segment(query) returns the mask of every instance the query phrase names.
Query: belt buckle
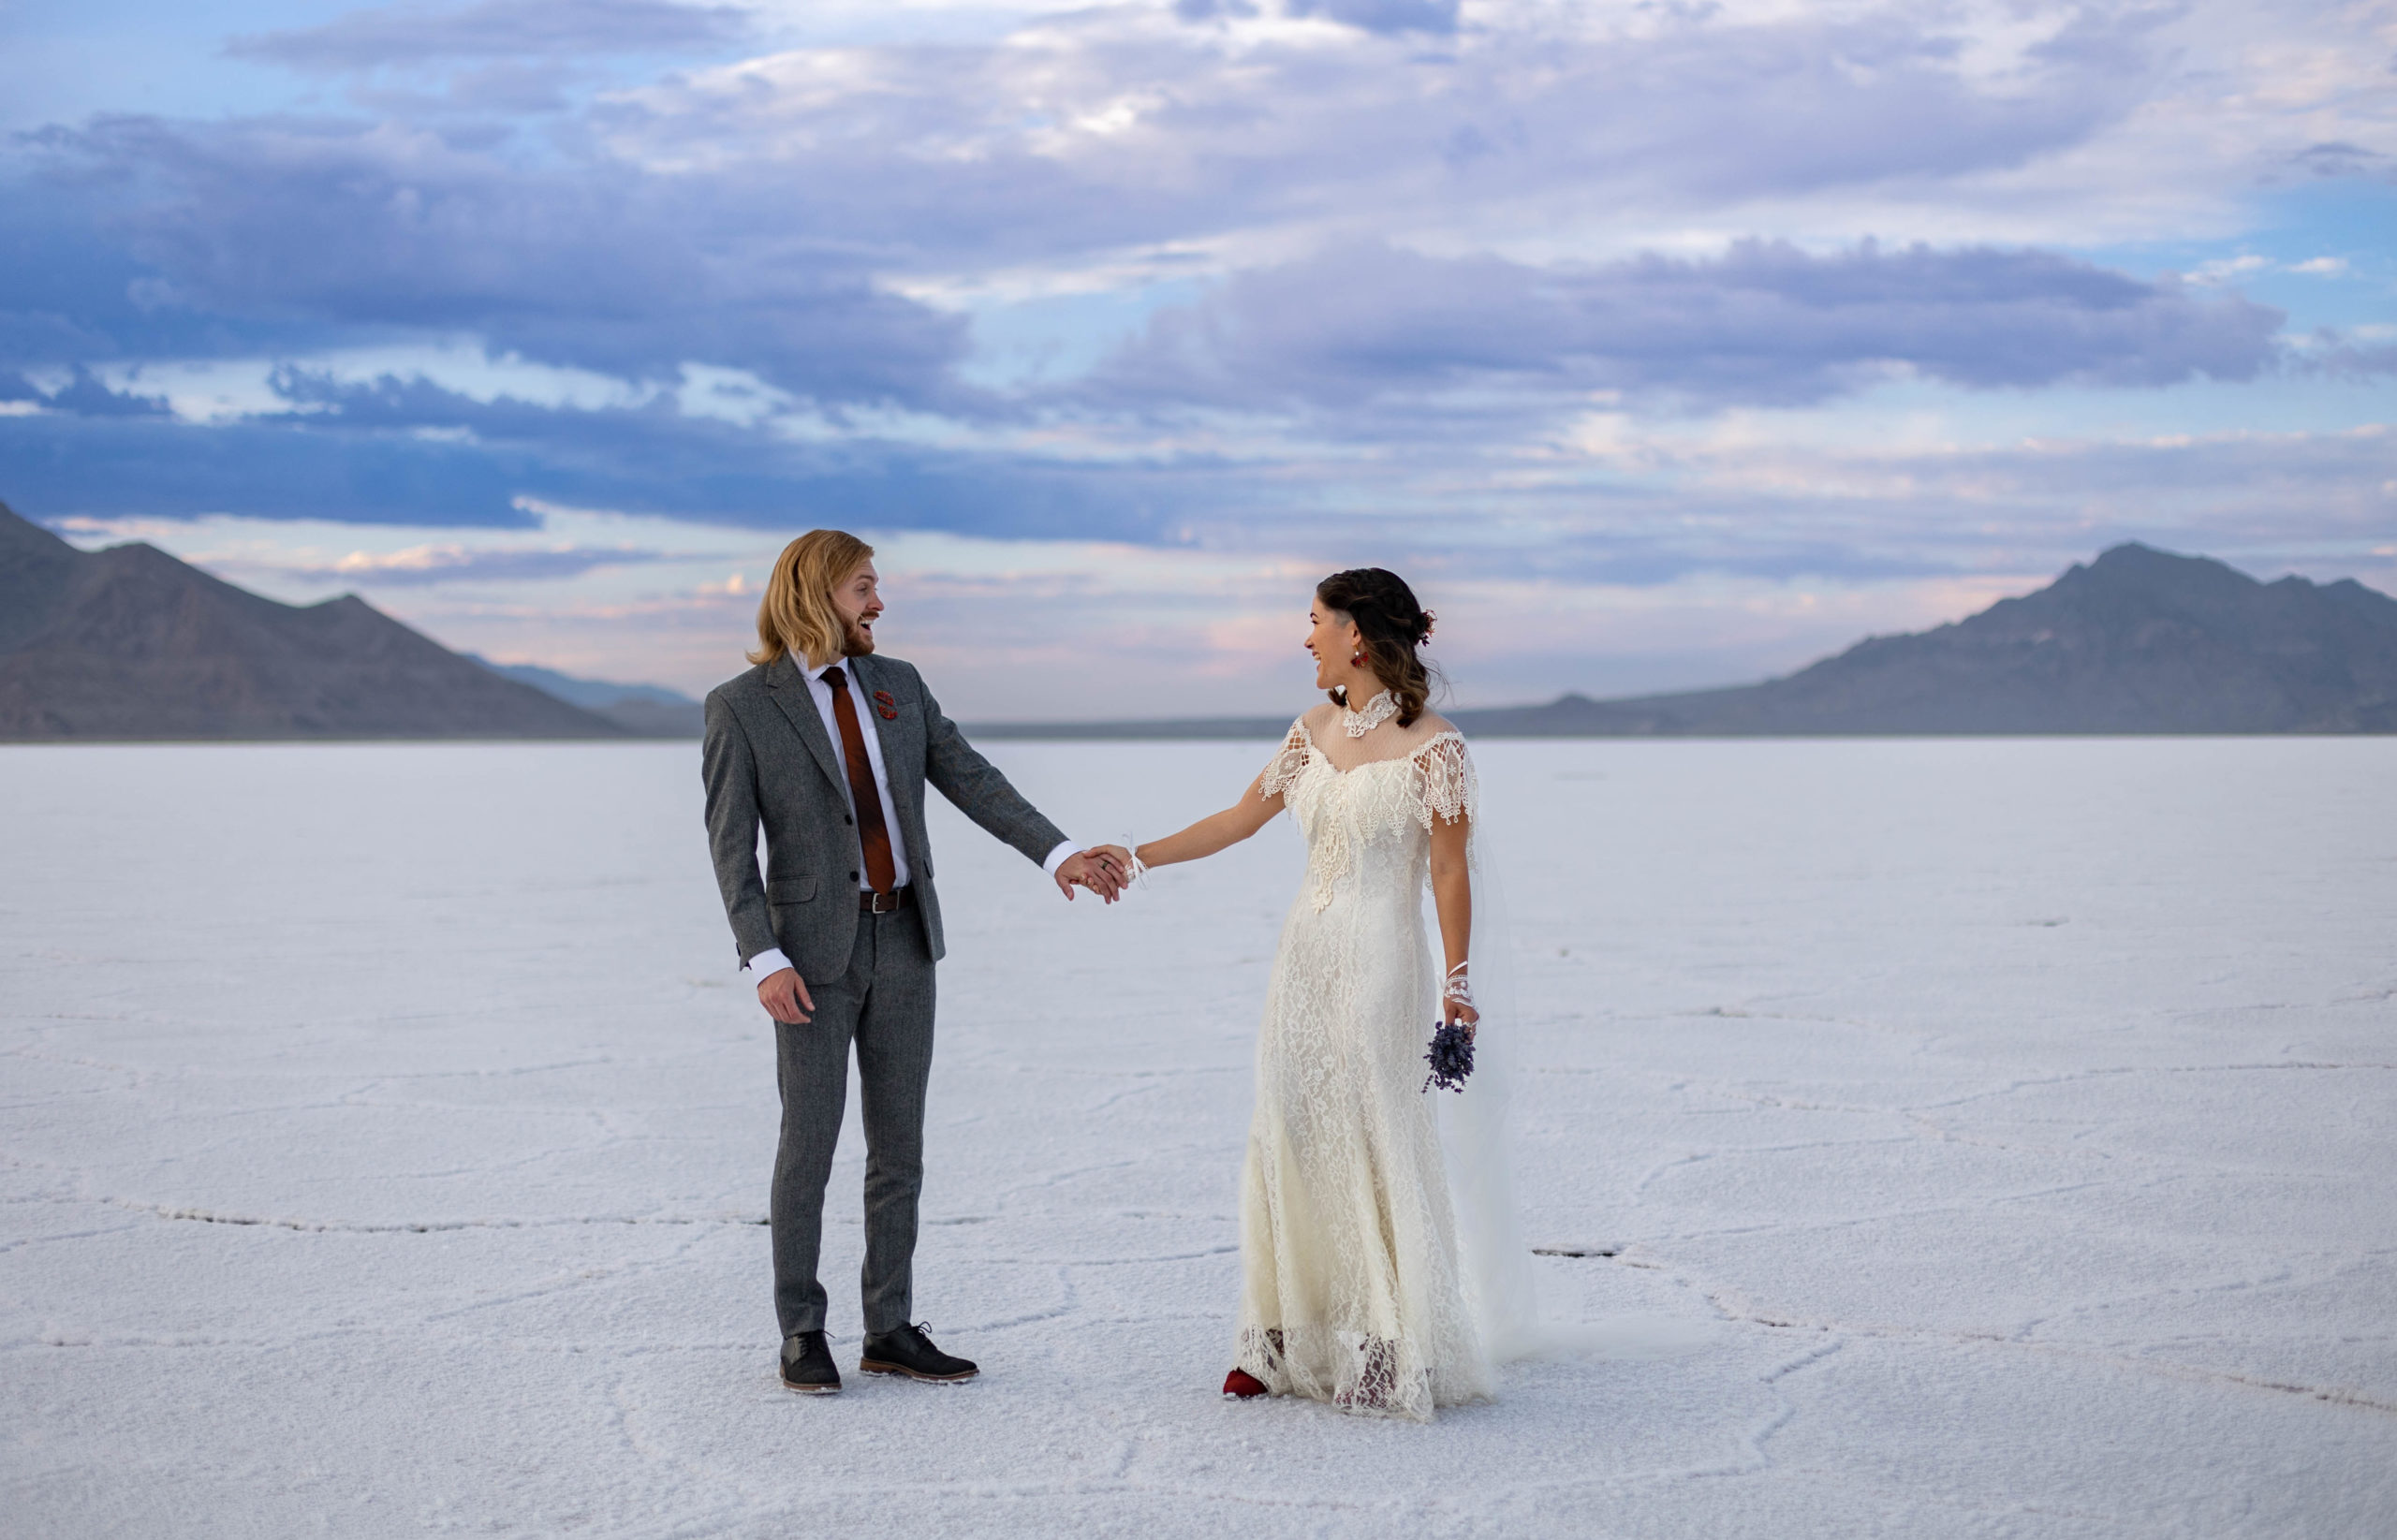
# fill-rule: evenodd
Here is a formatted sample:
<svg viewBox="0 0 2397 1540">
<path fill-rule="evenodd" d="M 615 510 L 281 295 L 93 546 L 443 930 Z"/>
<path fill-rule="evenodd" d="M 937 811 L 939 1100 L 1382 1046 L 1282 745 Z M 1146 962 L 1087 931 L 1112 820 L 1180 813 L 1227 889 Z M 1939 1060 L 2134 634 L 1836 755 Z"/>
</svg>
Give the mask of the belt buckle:
<svg viewBox="0 0 2397 1540">
<path fill-rule="evenodd" d="M 877 891 L 869 890 L 870 913 L 877 915 L 895 912 L 899 906 L 898 894 L 896 888 L 887 895 Z M 885 905 L 886 897 L 889 901 L 888 908 Z"/>
</svg>

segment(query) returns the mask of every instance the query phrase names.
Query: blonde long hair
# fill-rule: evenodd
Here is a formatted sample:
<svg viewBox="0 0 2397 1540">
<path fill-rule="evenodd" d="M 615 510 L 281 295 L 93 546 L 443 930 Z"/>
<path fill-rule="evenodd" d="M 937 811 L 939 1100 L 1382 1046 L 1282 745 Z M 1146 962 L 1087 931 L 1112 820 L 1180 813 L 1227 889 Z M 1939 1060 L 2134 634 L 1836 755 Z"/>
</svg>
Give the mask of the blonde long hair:
<svg viewBox="0 0 2397 1540">
<path fill-rule="evenodd" d="M 851 535 L 839 530 L 816 529 L 791 541 L 778 556 L 757 613 L 758 649 L 746 654 L 751 664 L 771 665 L 787 653 L 810 668 L 846 654 L 846 629 L 831 602 L 832 590 L 873 556 L 875 549 Z"/>
</svg>

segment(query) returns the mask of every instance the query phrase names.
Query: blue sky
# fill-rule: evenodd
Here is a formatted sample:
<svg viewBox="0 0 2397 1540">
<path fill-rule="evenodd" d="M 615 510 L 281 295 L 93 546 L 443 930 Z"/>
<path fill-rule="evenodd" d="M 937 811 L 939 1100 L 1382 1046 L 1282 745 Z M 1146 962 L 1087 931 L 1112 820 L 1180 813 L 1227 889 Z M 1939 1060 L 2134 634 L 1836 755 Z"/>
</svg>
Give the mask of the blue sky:
<svg viewBox="0 0 2397 1540">
<path fill-rule="evenodd" d="M 0 2 L 0 499 L 89 547 L 142 537 L 278 598 L 356 592 L 457 648 L 697 690 L 738 669 L 766 565 L 790 534 L 836 522 L 876 541 L 893 609 L 885 633 L 968 718 L 1284 710 L 1304 697 L 1300 617 L 1316 576 L 1368 562 L 1404 571 L 1443 617 L 1437 653 L 1467 704 L 1730 682 L 1788 668 L 1858 638 L 1951 620 L 2125 538 L 2397 590 L 2397 7 L 2385 5 L 1558 4 L 1534 0 L 1185 0 L 1119 6 L 515 0 L 389 5 Z"/>
</svg>

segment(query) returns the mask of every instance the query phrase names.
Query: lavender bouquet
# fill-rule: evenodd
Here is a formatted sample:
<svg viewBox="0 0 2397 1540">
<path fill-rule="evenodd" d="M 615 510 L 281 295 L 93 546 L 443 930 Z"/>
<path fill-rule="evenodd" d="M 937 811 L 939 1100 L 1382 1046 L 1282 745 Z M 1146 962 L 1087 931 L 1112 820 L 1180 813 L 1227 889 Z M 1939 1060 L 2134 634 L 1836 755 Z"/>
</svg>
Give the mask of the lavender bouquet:
<svg viewBox="0 0 2397 1540">
<path fill-rule="evenodd" d="M 1432 1068 L 1423 1088 L 1427 1092 L 1434 1087 L 1461 1093 L 1474 1066 L 1473 1038 L 1464 1024 L 1458 1022 L 1435 1023 L 1428 1052 L 1423 1056 Z"/>
</svg>

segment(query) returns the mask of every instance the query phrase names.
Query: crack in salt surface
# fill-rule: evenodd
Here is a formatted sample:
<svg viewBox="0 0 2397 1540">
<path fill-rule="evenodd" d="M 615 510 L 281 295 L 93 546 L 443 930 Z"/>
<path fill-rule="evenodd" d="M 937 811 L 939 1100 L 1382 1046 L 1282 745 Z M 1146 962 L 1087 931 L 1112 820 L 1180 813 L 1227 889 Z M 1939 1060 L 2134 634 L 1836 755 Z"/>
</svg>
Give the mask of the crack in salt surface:
<svg viewBox="0 0 2397 1540">
<path fill-rule="evenodd" d="M 2203 1384 L 2230 1384 L 2397 1416 L 2397 1405 L 2346 1386 L 2320 1386 L 2258 1377 L 2231 1371 L 2138 1357 L 2051 1342 L 2030 1342 L 1996 1333 L 1888 1326 L 1860 1326 L 1835 1321 L 1809 1322 L 1771 1316 L 1727 1303 L 1717 1289 L 1700 1289 L 1701 1297 L 1726 1319 L 1772 1329 L 1832 1333 L 1875 1341 L 1936 1342 L 2007 1348 L 2129 1370 L 2143 1374 Z M 1768 1381 L 1787 1371 L 1776 1371 Z"/>
<path fill-rule="evenodd" d="M 1042 1268 L 1055 1266 L 1077 1267 L 1116 1267 L 1198 1260 L 1205 1257 L 1236 1254 L 1239 1248 L 1235 1243 L 1196 1251 L 1122 1257 L 1084 1257 L 1061 1259 L 1051 1256 L 1026 1257 L 996 1255 L 979 1259 L 978 1265 Z"/>
<path fill-rule="evenodd" d="M 308 1233 L 433 1233 L 474 1229 L 535 1229 L 586 1225 L 767 1226 L 766 1216 L 723 1215 L 604 1215 L 530 1218 L 493 1216 L 443 1220 L 376 1222 L 325 1220 L 231 1213 L 105 1196 L 96 1199 L 69 1198 L 57 1201 L 99 1202 L 164 1219 L 245 1227 L 272 1227 Z"/>
<path fill-rule="evenodd" d="M 1999 1333 L 1886 1326 L 1860 1326 L 1834 1320 L 1807 1321 L 1769 1314 L 1730 1302 L 1728 1285 L 1689 1285 L 1722 1319 L 1773 1330 L 1837 1334 L 1841 1338 L 1779 1367 L 1760 1377 L 1768 1386 L 1838 1351 L 1847 1337 L 1895 1342 L 1927 1342 L 2007 1348 L 2103 1365 L 2140 1374 L 2198 1384 L 2232 1385 L 2397 1417 L 2397 1404 L 2346 1386 L 2318 1386 L 2226 1370 L 2125 1355 L 2051 1341 L 2033 1341 Z M 1535 1248 L 1536 1255 L 1609 1257 L 1618 1266 L 1650 1270 L 1666 1270 L 1664 1262 L 1627 1254 L 1633 1246 L 1613 1251 Z M 1782 1412 L 1749 1437 L 1750 1447 L 1763 1466 L 1771 1465 L 1762 1445 L 1794 1415 L 1795 1407 L 1786 1404 Z M 1742 1474 L 1743 1466 L 1688 1473 L 1703 1475 Z"/>
<path fill-rule="evenodd" d="M 1741 1438 L 1747 1458 L 1670 1474 L 1672 1479 L 1702 1479 L 1751 1475 L 1772 1469 L 1775 1463 L 1766 1445 L 1780 1431 L 1798 1416 L 1799 1404 L 1778 1386 L 1781 1380 L 1840 1352 L 1845 1344 L 1836 1341 L 1819 1345 L 1780 1364 L 1757 1377 L 1759 1383 L 1769 1388 L 1775 1399 L 1776 1408 Z"/>
<path fill-rule="evenodd" d="M 2319 1071 L 2397 1070 L 2397 1062 L 2272 1061 L 2216 1064 L 2096 1066 L 2047 1076 L 2022 1078 L 1964 1095 L 1890 1110 L 1915 1111 L 1960 1107 L 1989 1098 L 2009 1095 L 2029 1089 L 2066 1084 L 2087 1079 L 2137 1075 L 2183 1075 L 2300 1070 Z"/>
<path fill-rule="evenodd" d="M 1925 1039 L 1937 1035 L 1924 1028 L 1896 1025 L 1836 1016 L 1749 1009 L 1719 1005 L 1705 1008 L 1663 1012 L 1663 1019 L 1751 1020 L 1796 1023 L 1801 1025 L 1839 1027 L 1893 1036 Z"/>
</svg>

